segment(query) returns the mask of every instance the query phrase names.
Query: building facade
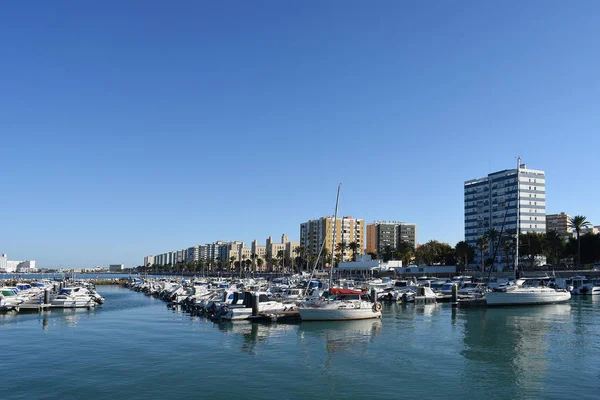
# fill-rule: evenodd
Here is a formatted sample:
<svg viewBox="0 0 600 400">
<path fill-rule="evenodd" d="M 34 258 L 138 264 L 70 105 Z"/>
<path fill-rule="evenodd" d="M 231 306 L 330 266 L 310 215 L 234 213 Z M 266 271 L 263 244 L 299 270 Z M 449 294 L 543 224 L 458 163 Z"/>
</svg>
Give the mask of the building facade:
<svg viewBox="0 0 600 400">
<path fill-rule="evenodd" d="M 333 217 L 323 217 L 319 219 L 308 221 L 300 225 L 300 240 L 299 245 L 307 248 L 307 254 L 318 256 L 323 242 L 329 253 L 336 251 L 336 245 L 343 243 L 347 245 L 353 242 L 358 243 L 361 254 L 364 248 L 365 242 L 365 225 L 363 219 L 356 219 L 349 216 L 345 216 L 337 219 L 335 228 L 334 230 Z M 353 254 L 351 248 L 346 248 L 342 257 L 342 262 L 352 258 Z"/>
<path fill-rule="evenodd" d="M 509 169 L 492 173 L 486 177 L 469 180 L 464 183 L 464 207 L 465 241 L 472 247 L 476 249 L 477 240 L 492 229 L 504 235 L 515 235 L 517 227 L 517 217 L 519 222 L 519 229 L 520 233 L 534 232 L 539 233 L 546 233 L 546 184 L 544 171 L 528 169 L 525 164 L 520 164 L 518 169 Z M 499 246 L 495 245 L 487 248 L 482 255 L 476 250 L 476 256 L 475 263 L 481 265 L 481 260 L 493 257 L 491 249 Z M 502 251 L 496 251 L 495 263 L 500 269 L 505 263 L 505 257 Z M 509 260 L 509 264 L 514 264 L 513 260 Z"/>
<path fill-rule="evenodd" d="M 119 272 L 124 270 L 124 264 L 111 264 L 113 265 L 109 265 L 109 271 L 112 272 Z"/>
<path fill-rule="evenodd" d="M 554 231 L 562 238 L 566 241 L 572 236 L 572 234 L 569 221 L 570 221 L 570 216 L 562 211 L 560 214 L 550 214 L 546 215 L 546 232 Z"/>
<path fill-rule="evenodd" d="M 367 225 L 367 247 L 366 252 L 381 255 L 385 252 L 386 248 L 398 249 L 401 243 L 405 243 L 415 249 L 417 244 L 417 229 L 416 224 L 410 224 L 402 222 L 375 222 Z"/>
</svg>

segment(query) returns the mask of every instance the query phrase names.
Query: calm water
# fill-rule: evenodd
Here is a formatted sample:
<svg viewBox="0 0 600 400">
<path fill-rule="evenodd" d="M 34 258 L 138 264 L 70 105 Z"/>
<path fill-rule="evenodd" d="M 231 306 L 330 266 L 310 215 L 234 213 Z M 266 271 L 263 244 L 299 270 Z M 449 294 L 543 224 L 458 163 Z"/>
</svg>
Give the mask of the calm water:
<svg viewBox="0 0 600 400">
<path fill-rule="evenodd" d="M 491 398 L 551 399 L 578 398 L 598 399 L 600 395 L 600 298 L 579 298 L 566 305 L 518 308 L 454 310 L 447 305 L 403 306 L 385 306 L 383 320 L 340 323 L 264 324 L 240 323 L 218 324 L 169 309 L 163 301 L 118 287 L 99 287 L 107 302 L 94 311 L 78 310 L 53 311 L 46 315 L 0 315 L 0 337 L 2 345 L 1 382 L 3 399 L 36 399 L 73 398 L 96 399 L 245 398 L 285 399 L 356 398 L 457 398 L 464 395 L 472 399 Z"/>
</svg>

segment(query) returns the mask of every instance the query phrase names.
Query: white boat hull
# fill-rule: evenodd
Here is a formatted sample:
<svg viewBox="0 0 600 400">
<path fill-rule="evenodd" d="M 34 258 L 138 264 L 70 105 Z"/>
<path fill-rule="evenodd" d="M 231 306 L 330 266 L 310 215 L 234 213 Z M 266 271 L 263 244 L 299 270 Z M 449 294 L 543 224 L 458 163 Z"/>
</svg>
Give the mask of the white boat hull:
<svg viewBox="0 0 600 400">
<path fill-rule="evenodd" d="M 503 292 L 490 292 L 485 295 L 487 306 L 493 306 L 516 305 L 533 305 L 552 304 L 568 302 L 571 298 L 571 294 L 567 291 L 558 291 L 551 289 L 542 290 L 533 288 L 533 289 L 520 288 L 511 291 Z"/>
<path fill-rule="evenodd" d="M 74 299 L 71 298 L 67 299 L 56 299 L 51 302 L 51 306 L 54 308 L 86 308 L 93 307 L 97 304 L 93 299 L 89 298 L 88 299 L 80 298 L 76 298 Z"/>
<path fill-rule="evenodd" d="M 310 307 L 300 307 L 298 310 L 302 321 L 332 321 L 353 320 L 357 320 L 377 318 L 381 318 L 381 312 L 376 310 L 371 303 L 364 303 L 359 306 L 351 307 L 347 305 L 337 305 L 335 301 L 318 306 Z"/>
</svg>

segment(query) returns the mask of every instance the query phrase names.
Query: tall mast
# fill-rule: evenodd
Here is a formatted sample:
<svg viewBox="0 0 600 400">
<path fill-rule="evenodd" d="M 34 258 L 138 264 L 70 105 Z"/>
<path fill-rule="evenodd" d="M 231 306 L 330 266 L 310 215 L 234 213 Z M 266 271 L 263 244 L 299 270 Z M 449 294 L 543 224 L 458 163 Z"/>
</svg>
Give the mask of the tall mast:
<svg viewBox="0 0 600 400">
<path fill-rule="evenodd" d="M 333 224 L 333 233 L 332 244 L 331 259 L 330 268 L 329 287 L 329 291 L 331 292 L 333 277 L 334 256 L 336 243 L 336 238 L 337 218 L 339 199 L 340 192 L 341 186 L 341 182 L 338 187 L 334 217 Z"/>
<path fill-rule="evenodd" d="M 516 238 L 515 261 L 515 265 L 514 269 L 515 273 L 515 278 L 518 274 L 519 252 L 519 241 L 520 219 L 520 179 L 519 181 L 520 173 L 520 169 L 521 159 L 520 155 L 517 159 L 517 204 L 516 202 L 517 209 L 516 218 L 517 216 L 516 225 Z"/>
</svg>

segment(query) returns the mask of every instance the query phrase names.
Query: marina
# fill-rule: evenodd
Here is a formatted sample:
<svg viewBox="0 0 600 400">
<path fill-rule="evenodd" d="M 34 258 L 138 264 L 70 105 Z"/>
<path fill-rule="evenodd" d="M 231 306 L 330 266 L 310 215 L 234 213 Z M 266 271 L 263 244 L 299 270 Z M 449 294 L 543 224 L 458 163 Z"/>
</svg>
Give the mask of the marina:
<svg viewBox="0 0 600 400">
<path fill-rule="evenodd" d="M 600 352 L 600 296 L 576 296 L 567 304 L 490 308 L 454 308 L 447 304 L 383 303 L 382 318 L 362 321 L 270 323 L 216 321 L 184 312 L 181 306 L 170 307 L 161 299 L 118 286 L 104 286 L 101 292 L 106 300 L 102 306 L 91 309 L 63 309 L 31 314 L 0 314 L 0 334 L 6 344 L 4 357 L 21 361 L 4 372 L 4 378 L 12 384 L 9 399 L 72 397 L 84 392 L 90 400 L 111 396 L 134 399 L 169 397 L 175 389 L 179 396 L 217 398 L 240 396 L 269 399 L 319 397 L 371 398 L 375 396 L 398 397 L 401 389 L 402 396 L 434 397 L 442 393 L 448 398 L 469 397 L 558 399 L 568 397 L 572 389 L 570 381 L 585 389 L 578 393 L 578 398 L 595 400 L 600 378 L 598 359 Z M 44 373 L 36 377 L 36 385 L 28 385 L 31 369 L 44 359 Z M 231 374 L 231 365 L 240 373 Z"/>
</svg>

